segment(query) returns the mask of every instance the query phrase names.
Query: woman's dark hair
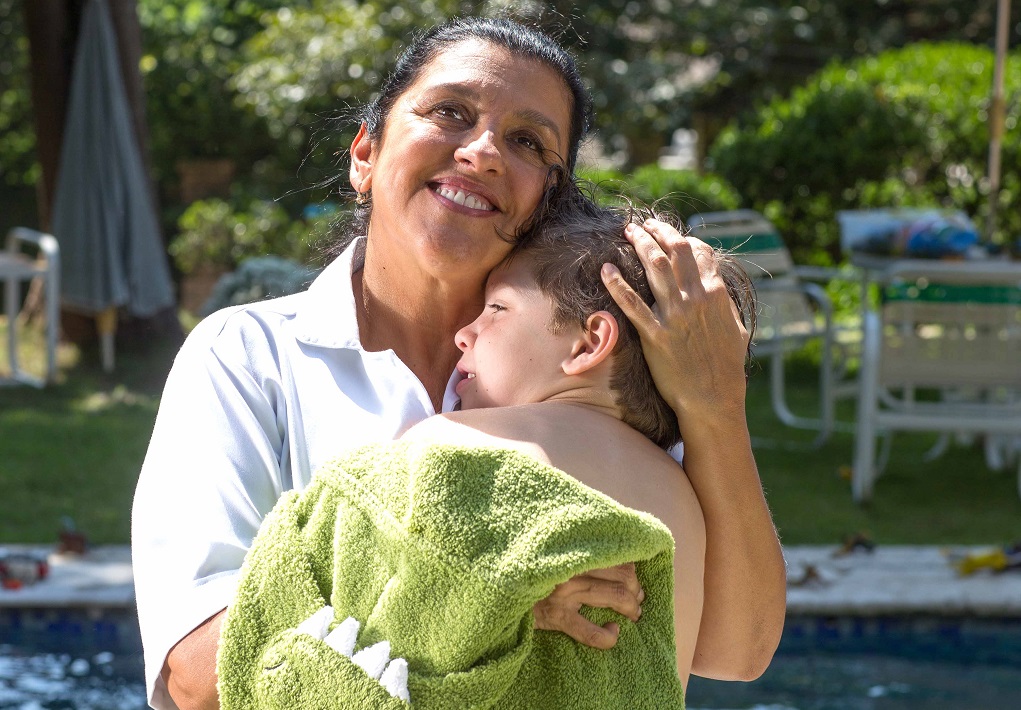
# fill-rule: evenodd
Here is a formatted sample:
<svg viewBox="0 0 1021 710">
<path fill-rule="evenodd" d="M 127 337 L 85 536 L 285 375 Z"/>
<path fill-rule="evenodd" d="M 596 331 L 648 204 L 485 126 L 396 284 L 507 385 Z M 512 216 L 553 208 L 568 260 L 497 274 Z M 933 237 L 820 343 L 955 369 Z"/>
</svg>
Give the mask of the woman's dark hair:
<svg viewBox="0 0 1021 710">
<path fill-rule="evenodd" d="M 654 297 L 643 266 L 634 248 L 623 234 L 628 223 L 642 224 L 649 217 L 679 225 L 676 219 L 633 202 L 617 207 L 599 206 L 574 184 L 574 180 L 566 179 L 543 206 L 542 214 L 530 231 L 520 240 L 510 258 L 523 253 L 533 259 L 533 274 L 539 288 L 553 303 L 552 333 L 577 323 L 584 326 L 590 314 L 607 310 L 618 321 L 619 335 L 614 350 L 610 384 L 623 421 L 663 448 L 668 448 L 681 439 L 676 416 L 656 387 L 644 356 L 638 331 L 615 302 L 599 276 L 604 262 L 616 265 L 624 278 L 648 306 L 654 306 Z M 753 285 L 740 264 L 722 252 L 714 251 L 716 267 L 750 334 L 754 333 L 756 304 Z"/>
<path fill-rule="evenodd" d="M 570 128 L 568 134 L 568 154 L 560 157 L 564 164 L 555 163 L 549 167 L 542 203 L 546 203 L 564 177 L 573 173 L 581 141 L 590 128 L 592 117 L 592 101 L 573 58 L 553 39 L 536 29 L 505 18 L 466 17 L 453 19 L 417 35 L 399 57 L 393 70 L 384 81 L 375 100 L 361 111 L 359 118 L 374 141 L 380 141 L 393 106 L 399 98 L 417 79 L 430 62 L 447 48 L 464 41 L 478 40 L 502 47 L 514 55 L 528 57 L 553 70 L 562 78 L 572 97 Z M 329 258 L 338 255 L 356 235 L 367 234 L 371 207 L 371 198 L 356 202 L 353 216 L 342 219 L 330 228 L 336 240 L 326 248 Z M 533 222 L 534 218 L 518 229 L 518 234 L 504 235 L 505 240 L 513 243 Z"/>
</svg>

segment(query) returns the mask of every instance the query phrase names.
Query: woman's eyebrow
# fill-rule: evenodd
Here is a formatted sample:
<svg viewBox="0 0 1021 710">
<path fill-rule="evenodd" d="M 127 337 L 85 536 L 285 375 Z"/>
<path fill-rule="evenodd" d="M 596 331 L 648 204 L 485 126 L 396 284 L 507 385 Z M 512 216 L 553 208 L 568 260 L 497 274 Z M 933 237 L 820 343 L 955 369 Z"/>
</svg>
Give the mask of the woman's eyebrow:
<svg viewBox="0 0 1021 710">
<path fill-rule="evenodd" d="M 476 90 L 461 83 L 451 82 L 431 86 L 423 94 L 428 98 L 437 93 L 450 94 L 463 99 L 478 103 L 481 99 L 481 94 Z M 540 111 L 533 109 L 523 109 L 513 112 L 515 116 L 528 122 L 546 129 L 551 132 L 557 141 L 561 141 L 562 137 L 557 123 Z"/>
</svg>

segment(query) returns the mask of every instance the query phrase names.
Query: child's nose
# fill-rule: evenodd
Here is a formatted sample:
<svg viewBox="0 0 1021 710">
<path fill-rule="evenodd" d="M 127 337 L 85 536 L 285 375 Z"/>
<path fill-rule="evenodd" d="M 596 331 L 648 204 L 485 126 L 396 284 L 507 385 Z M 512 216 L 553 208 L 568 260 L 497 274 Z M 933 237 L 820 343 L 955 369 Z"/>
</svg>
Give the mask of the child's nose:
<svg viewBox="0 0 1021 710">
<path fill-rule="evenodd" d="M 460 329 L 455 335 L 455 343 L 462 352 L 466 352 L 472 345 L 475 339 L 474 328 L 473 330 L 474 323 L 471 324 Z"/>
</svg>

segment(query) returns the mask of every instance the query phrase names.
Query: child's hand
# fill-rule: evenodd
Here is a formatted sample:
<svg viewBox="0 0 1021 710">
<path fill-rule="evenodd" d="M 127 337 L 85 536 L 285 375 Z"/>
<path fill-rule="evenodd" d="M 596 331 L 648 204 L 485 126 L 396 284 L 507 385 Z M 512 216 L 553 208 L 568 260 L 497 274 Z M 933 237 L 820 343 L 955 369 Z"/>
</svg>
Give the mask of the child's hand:
<svg viewBox="0 0 1021 710">
<path fill-rule="evenodd" d="M 603 267 L 602 278 L 612 296 L 640 333 L 645 356 L 658 389 L 677 414 L 682 435 L 697 417 L 703 419 L 715 413 L 731 413 L 744 417 L 745 379 L 744 365 L 749 335 L 718 271 L 714 250 L 702 241 L 685 236 L 664 222 L 649 219 L 641 226 L 630 224 L 624 233 L 635 247 L 645 269 L 656 303 L 651 310 L 624 280 L 618 269 L 608 264 Z"/>
</svg>

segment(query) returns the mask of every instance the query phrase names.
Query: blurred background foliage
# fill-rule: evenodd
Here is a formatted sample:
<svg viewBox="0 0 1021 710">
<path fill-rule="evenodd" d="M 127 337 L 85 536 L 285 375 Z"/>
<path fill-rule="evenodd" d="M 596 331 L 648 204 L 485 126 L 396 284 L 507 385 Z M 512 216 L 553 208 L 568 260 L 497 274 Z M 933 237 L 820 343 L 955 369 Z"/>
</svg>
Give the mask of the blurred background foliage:
<svg viewBox="0 0 1021 710">
<path fill-rule="evenodd" d="M 964 210 L 984 227 L 988 213 L 987 165 L 989 150 L 988 110 L 994 55 L 988 48 L 958 43 L 921 43 L 848 62 L 834 62 L 786 97 L 776 99 L 728 127 L 713 144 L 709 163 L 746 198 L 747 205 L 768 215 L 783 233 L 799 262 L 835 263 L 840 258 L 835 210 L 872 207 L 940 205 Z M 1021 235 L 1021 215 L 1017 210 L 1021 142 L 1017 131 L 1021 110 L 1021 56 L 1014 54 L 1007 63 L 1005 81 L 1008 100 L 1002 156 L 1003 171 L 998 212 L 999 239 Z"/>
<path fill-rule="evenodd" d="M 308 257 L 303 213 L 308 206 L 342 203 L 337 191 L 359 106 L 370 100 L 381 78 L 414 31 L 457 14 L 509 15 L 539 25 L 575 52 L 595 99 L 597 124 L 588 169 L 647 202 L 668 194 L 666 204 L 681 215 L 745 206 L 763 210 L 789 239 L 799 261 L 827 264 L 838 260 L 835 210 L 850 207 L 943 203 L 963 208 L 979 221 L 983 217 L 995 0 L 594 0 L 581 4 L 559 0 L 428 0 L 412 3 L 383 0 L 137 0 L 144 49 L 139 67 L 145 84 L 153 169 L 163 207 L 164 230 L 178 254 L 201 253 L 196 234 L 233 234 L 272 222 L 271 236 L 242 245 L 245 255 L 264 249 Z M 0 211 L 32 227 L 29 204 L 38 177 L 28 76 L 28 47 L 22 15 L 24 0 L 0 0 Z M 1010 239 L 1021 233 L 1017 210 L 1007 209 L 1019 196 L 1019 58 L 1014 56 L 1007 79 L 1008 118 L 998 239 Z M 231 160 L 234 181 L 214 197 L 222 202 L 193 207 L 183 188 L 181 161 L 210 158 Z M 678 127 L 699 131 L 698 158 L 709 158 L 697 171 L 667 171 L 655 165 Z M 1013 0 L 1011 45 L 1018 43 L 1021 0 Z M 186 273 L 188 256 L 176 263 Z"/>
</svg>

